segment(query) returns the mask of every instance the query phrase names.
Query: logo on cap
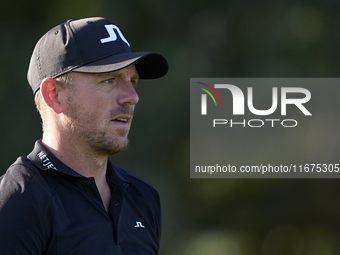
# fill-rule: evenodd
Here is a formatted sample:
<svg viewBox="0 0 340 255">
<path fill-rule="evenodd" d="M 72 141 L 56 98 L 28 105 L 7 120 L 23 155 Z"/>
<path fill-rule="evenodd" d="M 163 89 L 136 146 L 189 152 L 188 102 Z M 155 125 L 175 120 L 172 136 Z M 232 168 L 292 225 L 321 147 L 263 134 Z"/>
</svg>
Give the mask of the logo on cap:
<svg viewBox="0 0 340 255">
<path fill-rule="evenodd" d="M 128 42 L 123 35 L 118 27 L 112 24 L 108 24 L 110 25 L 105 25 L 105 27 L 109 35 L 109 37 L 101 39 L 100 38 L 101 43 L 105 43 L 115 41 L 117 40 L 117 36 L 115 30 L 114 30 L 115 28 L 118 33 L 118 34 L 123 41 L 130 47 L 129 43 Z"/>
</svg>

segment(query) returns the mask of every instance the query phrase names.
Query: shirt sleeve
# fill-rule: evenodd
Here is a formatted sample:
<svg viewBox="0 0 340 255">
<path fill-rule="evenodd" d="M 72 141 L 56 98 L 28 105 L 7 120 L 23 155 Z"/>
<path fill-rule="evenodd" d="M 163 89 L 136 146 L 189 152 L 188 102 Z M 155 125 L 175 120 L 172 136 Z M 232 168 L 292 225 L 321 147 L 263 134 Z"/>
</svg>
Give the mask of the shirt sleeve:
<svg viewBox="0 0 340 255">
<path fill-rule="evenodd" d="M 27 172 L 19 175 L 18 171 L 13 171 L 16 169 L 9 169 L 4 176 L 1 177 L 0 182 L 0 229 L 1 233 L 0 242 L 0 251 L 1 255 L 41 255 L 45 253 L 47 238 L 46 224 L 44 224 L 44 217 L 37 205 L 35 194 L 38 191 L 31 187 L 35 183 L 34 174 Z"/>
<path fill-rule="evenodd" d="M 157 232 L 158 240 L 159 245 L 161 240 L 162 224 L 162 220 L 161 207 L 159 194 L 157 192 L 157 196 L 156 211 L 156 216 L 157 228 L 158 234 Z"/>
</svg>

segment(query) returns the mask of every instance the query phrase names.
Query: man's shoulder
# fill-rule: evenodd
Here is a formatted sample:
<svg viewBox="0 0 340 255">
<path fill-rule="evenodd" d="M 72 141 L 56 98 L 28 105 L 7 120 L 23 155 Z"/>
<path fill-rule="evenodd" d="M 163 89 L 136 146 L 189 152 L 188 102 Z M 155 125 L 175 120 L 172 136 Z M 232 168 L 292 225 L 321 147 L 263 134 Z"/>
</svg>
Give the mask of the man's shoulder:
<svg viewBox="0 0 340 255">
<path fill-rule="evenodd" d="M 27 157 L 19 157 L 7 170 L 4 175 L 0 176 L 0 197 L 2 201 L 10 199 L 15 197 L 23 199 L 23 198 L 28 199 L 28 198 L 41 197 L 42 193 L 43 194 L 48 197 L 51 193 L 51 189 L 44 178 L 39 171 L 31 162 Z"/>
<path fill-rule="evenodd" d="M 42 244 L 49 236 L 50 231 L 49 224 L 53 216 L 50 209 L 51 203 L 49 203 L 51 197 L 48 186 L 44 178 L 26 157 L 20 157 L 8 168 L 5 174 L 0 177 L 0 228 L 5 235 L 0 239 L 0 245 L 7 246 L 1 250 L 1 254 L 12 254 L 10 250 L 15 251 L 13 254 L 28 254 L 28 249 L 30 254 L 42 254 Z"/>
<path fill-rule="evenodd" d="M 9 181 L 24 182 L 30 182 L 30 181 L 36 173 L 36 172 L 31 163 L 27 158 L 28 157 L 19 157 L 7 170 L 4 175 L 1 176 L 1 182 L 3 182 L 3 180 Z"/>
</svg>

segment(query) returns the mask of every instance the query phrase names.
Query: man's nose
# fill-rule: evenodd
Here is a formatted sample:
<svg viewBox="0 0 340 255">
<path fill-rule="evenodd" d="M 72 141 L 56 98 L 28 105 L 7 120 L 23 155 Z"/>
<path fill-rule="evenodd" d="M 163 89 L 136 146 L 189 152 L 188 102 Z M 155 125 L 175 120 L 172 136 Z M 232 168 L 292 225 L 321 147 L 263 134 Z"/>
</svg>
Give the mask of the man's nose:
<svg viewBox="0 0 340 255">
<path fill-rule="evenodd" d="M 122 92 L 119 97 L 118 99 L 118 103 L 121 104 L 125 104 L 134 105 L 138 103 L 139 99 L 139 97 L 136 91 L 134 86 L 131 81 L 125 81 L 123 85 L 122 83 Z"/>
</svg>

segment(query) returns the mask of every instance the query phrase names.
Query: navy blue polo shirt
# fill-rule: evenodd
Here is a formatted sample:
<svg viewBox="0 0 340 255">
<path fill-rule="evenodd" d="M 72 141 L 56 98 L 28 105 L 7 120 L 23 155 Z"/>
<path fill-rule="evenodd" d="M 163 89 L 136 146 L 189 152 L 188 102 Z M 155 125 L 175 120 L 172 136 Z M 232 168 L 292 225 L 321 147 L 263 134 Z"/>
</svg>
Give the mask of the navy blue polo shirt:
<svg viewBox="0 0 340 255">
<path fill-rule="evenodd" d="M 157 191 L 148 183 L 136 176 L 116 166 L 109 162 L 107 169 L 107 180 L 111 188 L 112 196 L 108 212 L 105 209 L 93 178 L 87 178 L 79 174 L 58 160 L 41 142 L 37 140 L 34 150 L 26 157 L 20 157 L 7 171 L 0 179 L 0 255 L 7 255 L 101 255 L 111 255 L 120 254 L 129 255 L 158 254 L 161 229 L 161 218 L 159 197 Z"/>
</svg>

